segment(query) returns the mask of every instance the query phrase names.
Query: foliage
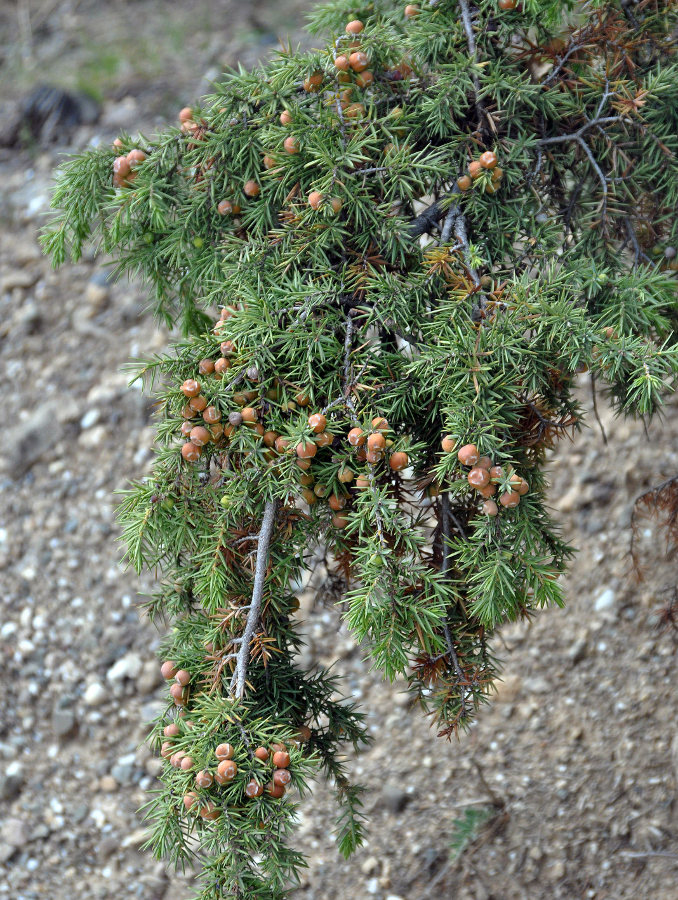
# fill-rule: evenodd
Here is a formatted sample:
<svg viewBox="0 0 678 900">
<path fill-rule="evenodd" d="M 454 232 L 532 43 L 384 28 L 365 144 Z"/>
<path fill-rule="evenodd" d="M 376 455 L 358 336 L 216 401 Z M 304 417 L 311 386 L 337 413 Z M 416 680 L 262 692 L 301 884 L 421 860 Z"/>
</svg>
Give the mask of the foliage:
<svg viewBox="0 0 678 900">
<path fill-rule="evenodd" d="M 519 5 L 493 0 L 434 0 L 413 11 L 386 0 L 359 5 L 333 0 L 312 12 L 311 29 L 332 36 L 327 48 L 304 55 L 285 48 L 255 72 L 232 71 L 174 127 L 152 138 L 121 136 L 117 147 L 89 150 L 63 165 L 53 200 L 57 213 L 43 240 L 56 264 L 79 257 L 88 240 L 116 258 L 117 272 L 141 276 L 152 288 L 155 314 L 185 334 L 167 356 L 146 360 L 139 373 L 161 397 L 153 476 L 131 487 L 119 509 L 131 565 L 159 572 L 158 588 L 146 608 L 173 621 L 163 654 L 191 679 L 174 693 L 179 708 L 160 791 L 151 803 L 155 851 L 182 864 L 200 858 L 204 875 L 200 897 L 282 898 L 303 861 L 286 843 L 296 809 L 289 797 L 246 797 L 246 783 L 271 779 L 271 768 L 253 749 L 281 742 L 291 749 L 292 786 L 302 793 L 318 768 L 334 780 L 341 809 L 337 837 L 346 856 L 362 839 L 360 796 L 338 754 L 347 740 L 357 748 L 367 739 L 359 712 L 339 698 L 334 676 L 299 669 L 295 609 L 304 573 L 322 554 L 340 587 L 346 621 L 386 678 L 404 676 L 443 736 L 457 734 L 489 698 L 499 668 L 490 637 L 499 625 L 564 601 L 558 579 L 572 553 L 546 508 L 545 452 L 583 422 L 572 388 L 582 370 L 606 390 L 620 415 L 648 416 L 656 412 L 678 373 L 675 286 L 678 197 L 675 6 L 655 0 L 629 3 L 526 0 Z M 226 786 L 201 788 L 189 810 L 182 803 L 199 771 L 215 771 L 217 745 L 234 744 L 238 776 Z M 151 734 L 157 746 L 173 724 L 171 703 Z M 357 16 L 365 25 L 357 37 L 344 29 Z"/>
</svg>

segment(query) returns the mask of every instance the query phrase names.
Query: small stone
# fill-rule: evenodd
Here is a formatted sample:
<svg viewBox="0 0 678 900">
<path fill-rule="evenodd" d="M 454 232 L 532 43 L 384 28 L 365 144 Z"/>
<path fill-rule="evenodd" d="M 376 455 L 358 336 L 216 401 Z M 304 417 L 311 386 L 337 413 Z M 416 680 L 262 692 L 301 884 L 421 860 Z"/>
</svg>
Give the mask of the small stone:
<svg viewBox="0 0 678 900">
<path fill-rule="evenodd" d="M 17 761 L 12 761 L 5 769 L 3 773 L 0 773 L 0 799 L 5 800 L 10 800 L 17 796 L 23 786 L 24 780 L 24 775 L 22 765 Z"/>
<path fill-rule="evenodd" d="M 588 644 L 586 637 L 579 637 L 568 649 L 567 654 L 572 663 L 576 664 L 582 661 L 587 656 Z"/>
<path fill-rule="evenodd" d="M 13 478 L 21 478 L 47 451 L 51 452 L 62 436 L 57 413 L 58 402 L 48 401 L 31 410 L 29 418 L 17 424 L 11 425 L 5 432 L 2 451 L 0 455 L 0 468 L 11 471 Z M 49 434 L 49 441 L 45 440 L 45 434 Z"/>
<path fill-rule="evenodd" d="M 103 836 L 96 847 L 97 857 L 101 860 L 107 859 L 115 853 L 120 848 L 120 842 L 119 838 L 113 835 Z"/>
<path fill-rule="evenodd" d="M 38 280 L 40 276 L 40 269 L 21 269 L 11 271 L 4 276 L 0 285 L 0 293 L 8 292 L 16 288 L 27 289 L 33 286 Z"/>
<path fill-rule="evenodd" d="M 100 446 L 106 441 L 107 431 L 105 425 L 98 425 L 83 431 L 82 431 L 78 438 L 78 443 L 83 447 L 92 449 Z"/>
<path fill-rule="evenodd" d="M 7 639 L 11 637 L 15 634 L 17 630 L 17 625 L 13 622 L 9 621 L 4 623 L 0 629 L 0 638 Z"/>
<path fill-rule="evenodd" d="M 363 874 L 368 875 L 372 875 L 378 871 L 380 865 L 379 861 L 376 857 L 372 856 L 366 859 L 361 865 L 361 870 Z"/>
<path fill-rule="evenodd" d="M 607 588 L 597 597 L 594 603 L 594 609 L 599 612 L 610 609 L 614 606 L 616 597 L 615 598 L 615 593 L 611 588 Z"/>
<path fill-rule="evenodd" d="M 568 513 L 585 505 L 582 496 L 582 487 L 578 484 L 573 484 L 571 488 L 564 494 L 560 497 L 554 498 L 553 503 L 556 509 L 564 513 Z"/>
<path fill-rule="evenodd" d="M 111 774 L 118 784 L 129 784 L 133 782 L 134 778 L 136 758 L 134 754 L 130 754 L 121 757 L 111 769 Z"/>
<path fill-rule="evenodd" d="M 70 817 L 75 824 L 79 824 L 85 820 L 89 814 L 89 806 L 85 803 L 79 803 L 73 810 Z"/>
<path fill-rule="evenodd" d="M 139 847 L 149 839 L 149 832 L 145 829 L 137 829 L 123 839 L 121 843 L 121 848 L 134 847 Z"/>
<path fill-rule="evenodd" d="M 86 705 L 90 707 L 96 707 L 102 704 L 108 697 L 108 691 L 98 682 L 92 682 L 86 689 L 83 698 Z"/>
<path fill-rule="evenodd" d="M 381 794 L 381 802 L 390 812 L 395 813 L 401 812 L 412 798 L 403 789 L 396 785 L 387 783 L 382 789 Z"/>
<path fill-rule="evenodd" d="M 52 713 L 51 720 L 52 730 L 57 738 L 65 738 L 71 736 L 77 729 L 75 713 L 73 709 L 67 706 L 61 707 L 57 706 Z"/>
<path fill-rule="evenodd" d="M 145 772 L 150 776 L 155 778 L 159 777 L 164 768 L 164 764 L 162 759 L 154 757 L 145 760 L 144 767 Z"/>
<path fill-rule="evenodd" d="M 118 783 L 114 777 L 110 775 L 106 775 L 101 778 L 99 782 L 99 786 L 100 790 L 104 792 L 109 793 L 116 791 L 118 787 Z"/>
<path fill-rule="evenodd" d="M 142 695 L 151 693 L 159 684 L 163 683 L 163 679 L 156 661 L 154 660 L 148 660 L 143 666 L 142 670 L 136 682 L 137 691 Z"/>
<path fill-rule="evenodd" d="M 537 676 L 525 679 L 523 683 L 527 693 L 546 694 L 551 690 L 551 686 L 545 678 L 541 676 Z"/>
<path fill-rule="evenodd" d="M 90 408 L 83 416 L 80 421 L 80 425 L 81 429 L 85 430 L 90 428 L 97 424 L 101 415 L 100 410 L 96 408 Z"/>
<path fill-rule="evenodd" d="M 85 294 L 85 298 L 91 309 L 92 314 L 95 314 L 99 311 L 104 308 L 109 298 L 109 290 L 107 286 L 94 281 L 90 281 L 87 286 Z"/>
<path fill-rule="evenodd" d="M 367 882 L 366 886 L 366 890 L 368 894 L 372 895 L 376 895 L 379 890 L 379 882 L 377 878 L 372 878 Z"/>
<path fill-rule="evenodd" d="M 0 843 L 0 865 L 4 865 L 5 863 L 9 861 L 16 851 L 16 848 L 8 844 L 4 844 Z"/>
<path fill-rule="evenodd" d="M 501 703 L 510 703 L 514 702 L 522 690 L 523 684 L 523 680 L 521 676 L 517 675 L 507 675 L 501 680 L 496 682 L 496 690 L 495 701 Z"/>
<path fill-rule="evenodd" d="M 556 860 L 547 866 L 544 872 L 544 875 L 547 881 L 554 882 L 560 881 L 565 876 L 566 872 L 565 863 L 561 860 Z"/>
<path fill-rule="evenodd" d="M 18 848 L 22 847 L 28 842 L 29 838 L 27 827 L 23 820 L 16 818 L 7 818 L 0 829 L 0 841 L 9 845 L 14 848 Z"/>
<path fill-rule="evenodd" d="M 107 680 L 113 684 L 121 682 L 125 679 L 135 680 L 139 675 L 143 666 L 143 661 L 136 653 L 128 653 L 115 662 L 113 666 L 108 670 L 106 676 Z"/>
</svg>

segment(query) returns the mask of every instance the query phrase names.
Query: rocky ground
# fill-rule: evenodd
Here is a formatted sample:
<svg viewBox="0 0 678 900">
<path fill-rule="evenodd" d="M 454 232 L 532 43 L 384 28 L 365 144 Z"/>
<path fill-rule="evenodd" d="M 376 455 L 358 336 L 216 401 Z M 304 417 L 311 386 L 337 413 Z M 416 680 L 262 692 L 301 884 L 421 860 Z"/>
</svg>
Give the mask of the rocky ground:
<svg viewBox="0 0 678 900">
<path fill-rule="evenodd" d="M 355 778 L 365 783 L 370 842 L 347 863 L 337 855 L 327 824 L 332 818 L 332 797 L 322 783 L 302 808 L 298 845 L 309 855 L 309 868 L 295 897 L 301 900 L 458 898 L 462 900 L 572 900 L 676 900 L 678 879 L 678 693 L 675 689 L 676 641 L 656 628 L 664 587 L 675 584 L 675 560 L 664 562 L 664 541 L 650 520 L 640 530 L 649 571 L 643 584 L 632 578 L 629 555 L 630 521 L 634 498 L 678 469 L 678 402 L 670 402 L 663 424 L 616 421 L 600 397 L 607 447 L 596 424 L 552 454 L 553 505 L 566 537 L 580 549 L 567 580 L 567 609 L 543 611 L 531 625 L 506 627 L 497 645 L 506 670 L 496 698 L 467 736 L 450 743 L 437 739 L 399 686 L 385 686 L 368 668 L 332 609 L 306 594 L 300 610 L 308 640 L 304 661 L 335 665 L 368 714 L 375 745 L 352 763 Z M 0 460 L 0 650 L 3 661 L 4 712 L 0 721 L 0 896 L 19 900 L 127 897 L 176 900 L 189 895 L 188 878 L 176 876 L 139 849 L 145 838 L 137 810 L 154 784 L 160 761 L 143 745 L 145 724 L 164 701 L 155 651 L 159 635 L 134 608 L 151 581 L 122 571 L 114 517 L 115 492 L 146 471 L 151 461 L 152 399 L 129 387 L 121 368 L 131 357 L 163 349 L 169 337 L 147 315 L 141 286 L 108 281 L 100 262 L 90 258 L 54 273 L 37 246 L 58 147 L 0 152 L 0 379 L 8 404 Z M 253 30 L 244 6 L 213 4 L 231 23 L 228 39 L 196 64 L 183 58 L 176 74 L 140 82 L 129 75 L 114 76 L 99 125 L 79 128 L 70 138 L 70 147 L 112 138 L 118 129 L 151 128 L 169 102 L 190 100 L 208 66 L 232 61 L 246 43 L 248 61 L 264 50 L 268 35 L 283 17 L 272 13 Z M 455 862 L 449 858 L 454 820 L 478 808 L 493 815 Z M 22 83 L 8 77 L 17 61 L 5 48 L 0 73 L 5 100 L 19 100 Z M 112 6 L 151 25 L 158 6 L 140 1 Z M 35 6 L 77 16 L 101 8 L 92 2 Z M 19 27 L 8 12 L 16 6 L 0 3 L 0 25 Z M 39 58 L 49 42 L 33 32 L 33 53 Z M 196 53 L 205 32 L 185 37 Z M 590 391 L 584 380 L 580 395 L 591 413 Z M 82 50 L 80 32 L 70 39 Z"/>
</svg>

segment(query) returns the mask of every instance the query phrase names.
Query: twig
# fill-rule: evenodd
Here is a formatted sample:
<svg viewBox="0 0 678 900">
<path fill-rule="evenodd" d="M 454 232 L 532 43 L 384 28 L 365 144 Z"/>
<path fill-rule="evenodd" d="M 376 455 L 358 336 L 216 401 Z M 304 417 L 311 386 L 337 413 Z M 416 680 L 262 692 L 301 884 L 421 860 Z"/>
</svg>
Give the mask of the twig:
<svg viewBox="0 0 678 900">
<path fill-rule="evenodd" d="M 416 238 L 430 231 L 437 223 L 443 213 L 440 201 L 438 201 L 429 206 L 420 214 L 410 221 L 410 237 Z"/>
<path fill-rule="evenodd" d="M 344 347 L 344 382 L 346 388 L 349 384 L 350 366 L 350 360 L 352 340 L 353 330 L 353 317 L 349 314 L 347 317 L 346 329 Z"/>
<path fill-rule="evenodd" d="M 601 211 L 601 215 L 604 226 L 605 224 L 607 208 L 608 185 L 607 180 L 586 142 L 580 136 L 577 141 L 585 152 L 601 183 L 603 193 L 603 197 Z"/>
<path fill-rule="evenodd" d="M 230 687 L 231 692 L 235 691 L 236 698 L 241 699 L 244 695 L 250 651 L 250 644 L 259 620 L 263 596 L 266 571 L 268 563 L 268 552 L 278 504 L 277 500 L 266 501 L 258 541 L 257 555 L 251 604 L 237 657 L 237 660 Z"/>
<path fill-rule="evenodd" d="M 565 64 L 572 54 L 584 48 L 586 45 L 587 32 L 591 30 L 591 26 L 587 25 L 582 31 L 581 35 L 575 33 L 571 37 L 577 37 L 580 43 L 573 43 L 562 57 L 558 58 L 555 66 L 548 74 L 542 83 L 544 85 L 548 85 L 560 72 Z"/>
<path fill-rule="evenodd" d="M 623 121 L 624 116 L 619 115 L 614 116 L 607 116 L 593 119 L 588 121 L 575 132 L 564 135 L 558 135 L 540 139 L 538 143 L 541 146 L 572 141 L 579 141 L 587 130 L 593 127 L 600 125 Z"/>
<path fill-rule="evenodd" d="M 455 222 L 455 220 L 460 211 L 458 207 L 455 205 L 451 207 L 446 216 L 440 238 L 440 243 L 444 244 L 449 242 Z"/>
<path fill-rule="evenodd" d="M 638 242 L 635 230 L 629 217 L 624 218 L 627 234 L 634 250 L 634 263 L 637 267 L 639 263 L 642 260 L 654 266 L 654 264 L 641 248 Z"/>
<path fill-rule="evenodd" d="M 493 125 L 491 118 L 488 114 L 480 97 L 481 90 L 479 80 L 475 68 L 477 61 L 477 51 L 470 10 L 468 0 L 459 0 L 462 21 L 467 40 L 468 47 L 471 58 L 471 76 L 474 87 L 475 97 L 475 104 L 479 119 L 479 128 L 483 116 Z"/>
<path fill-rule="evenodd" d="M 465 218 L 460 210 L 454 220 L 454 232 L 457 239 L 462 246 L 467 269 L 471 277 L 476 288 L 480 286 L 480 279 L 477 272 L 471 263 L 471 258 Z"/>
</svg>

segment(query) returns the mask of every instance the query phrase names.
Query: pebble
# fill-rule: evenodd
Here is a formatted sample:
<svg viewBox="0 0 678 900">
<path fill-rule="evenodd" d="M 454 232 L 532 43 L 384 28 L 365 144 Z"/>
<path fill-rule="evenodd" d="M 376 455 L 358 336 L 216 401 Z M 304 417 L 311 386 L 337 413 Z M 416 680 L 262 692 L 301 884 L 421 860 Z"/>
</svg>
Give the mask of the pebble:
<svg viewBox="0 0 678 900">
<path fill-rule="evenodd" d="M 135 766 L 136 760 L 134 754 L 130 754 L 121 757 L 111 769 L 111 774 L 118 784 L 129 784 L 134 780 Z"/>
<path fill-rule="evenodd" d="M 54 445 L 60 440 L 62 433 L 57 414 L 57 402 L 47 401 L 32 409 L 28 419 L 12 425 L 5 431 L 0 466 L 11 471 L 14 478 L 21 478 L 48 450 L 53 453 Z M 49 442 L 44 439 L 44 434 L 49 434 Z"/>
<path fill-rule="evenodd" d="M 120 846 L 123 848 L 132 847 L 139 847 L 149 839 L 149 832 L 145 829 L 137 829 L 125 837 L 122 841 Z"/>
<path fill-rule="evenodd" d="M 378 858 L 371 856 L 362 862 L 360 867 L 363 874 L 367 875 L 371 875 L 378 871 L 380 864 Z"/>
<path fill-rule="evenodd" d="M 26 844 L 29 839 L 29 835 L 27 827 L 24 821 L 18 818 L 7 818 L 0 829 L 0 841 L 14 848 L 19 848 Z"/>
<path fill-rule="evenodd" d="M 36 267 L 35 269 L 25 269 L 13 270 L 6 274 L 0 283 L 0 293 L 8 292 L 16 288 L 27 289 L 31 287 L 36 283 L 40 276 L 40 269 Z"/>
<path fill-rule="evenodd" d="M 402 811 L 411 799 L 411 795 L 395 784 L 387 784 L 382 788 L 381 795 L 381 804 L 392 813 L 397 813 Z"/>
<path fill-rule="evenodd" d="M 521 676 L 516 674 L 506 674 L 502 679 L 496 683 L 496 687 L 495 702 L 502 703 L 511 703 L 515 701 L 521 692 L 523 685 L 523 680 Z"/>
<path fill-rule="evenodd" d="M 545 694 L 551 691 L 551 685 L 543 676 L 534 676 L 536 677 L 526 678 L 523 683 L 525 690 L 529 693 Z"/>
<path fill-rule="evenodd" d="M 10 800 L 17 796 L 21 789 L 24 783 L 24 776 L 23 769 L 20 763 L 15 760 L 8 764 L 3 773 L 0 773 L 0 799 L 5 800 Z"/>
<path fill-rule="evenodd" d="M 78 438 L 78 442 L 81 447 L 92 449 L 98 447 L 105 442 L 107 434 L 107 428 L 103 425 L 97 425 L 81 432 Z"/>
<path fill-rule="evenodd" d="M 148 660 L 144 664 L 141 672 L 136 682 L 136 686 L 139 693 L 143 695 L 150 693 L 163 681 L 158 664 L 155 660 Z"/>
<path fill-rule="evenodd" d="M 108 692 L 103 685 L 96 681 L 90 684 L 86 689 L 83 698 L 86 705 L 92 707 L 96 707 L 102 704 L 109 696 Z"/>
<path fill-rule="evenodd" d="M 125 679 L 136 679 L 139 675 L 143 666 L 143 661 L 136 653 L 128 653 L 116 661 L 106 674 L 106 679 L 113 684 L 123 681 Z"/>
<path fill-rule="evenodd" d="M 56 707 L 52 713 L 51 720 L 52 730 L 57 738 L 64 738 L 72 735 L 76 729 L 76 719 L 74 710 L 68 706 Z"/>
<path fill-rule="evenodd" d="M 586 657 L 588 649 L 588 642 L 585 636 L 576 639 L 572 645 L 568 649 L 567 654 L 572 663 L 576 664 L 582 661 Z"/>
<path fill-rule="evenodd" d="M 86 819 L 89 814 L 89 806 L 85 803 L 79 803 L 73 810 L 70 817 L 74 824 L 78 824 Z"/>
<path fill-rule="evenodd" d="M 80 425 L 81 429 L 85 430 L 90 428 L 97 424 L 100 418 L 101 414 L 100 410 L 95 407 L 89 409 L 80 420 Z"/>
<path fill-rule="evenodd" d="M 105 307 L 109 299 L 110 293 L 107 286 L 93 280 L 88 283 L 85 293 L 85 299 L 89 306 L 91 315 L 94 315 Z"/>
<path fill-rule="evenodd" d="M 597 611 L 604 611 L 610 609 L 614 606 L 616 598 L 615 593 L 611 588 L 607 588 L 597 597 L 594 603 L 594 609 Z"/>
</svg>

